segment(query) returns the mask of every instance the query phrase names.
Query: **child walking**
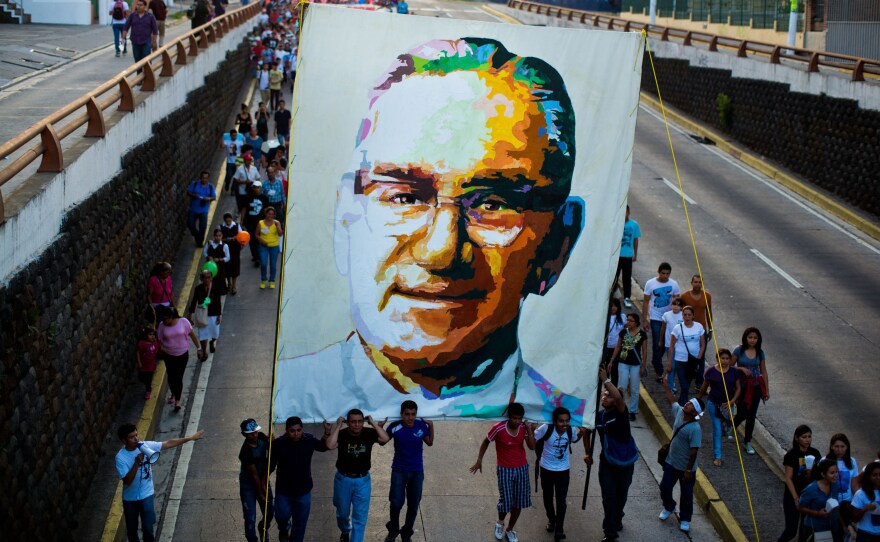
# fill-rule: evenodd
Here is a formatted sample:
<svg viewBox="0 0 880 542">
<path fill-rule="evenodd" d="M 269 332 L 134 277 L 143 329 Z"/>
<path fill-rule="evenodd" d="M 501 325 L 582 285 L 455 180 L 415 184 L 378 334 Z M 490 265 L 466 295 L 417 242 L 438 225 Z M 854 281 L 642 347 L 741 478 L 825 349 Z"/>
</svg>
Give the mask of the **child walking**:
<svg viewBox="0 0 880 542">
<path fill-rule="evenodd" d="M 142 332 L 137 349 L 137 359 L 138 379 L 144 384 L 145 388 L 144 399 L 151 399 L 151 387 L 153 378 L 156 368 L 156 358 L 159 348 L 155 330 L 150 326 L 146 326 Z"/>
</svg>

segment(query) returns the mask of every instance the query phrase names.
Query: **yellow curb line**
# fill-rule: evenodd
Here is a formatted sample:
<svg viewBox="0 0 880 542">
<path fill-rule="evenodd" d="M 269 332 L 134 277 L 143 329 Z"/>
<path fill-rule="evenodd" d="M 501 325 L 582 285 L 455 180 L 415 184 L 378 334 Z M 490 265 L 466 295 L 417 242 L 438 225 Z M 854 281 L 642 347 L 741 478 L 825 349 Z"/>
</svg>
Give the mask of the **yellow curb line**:
<svg viewBox="0 0 880 542">
<path fill-rule="evenodd" d="M 748 539 L 742 529 L 702 470 L 697 468 L 694 492 L 697 501 L 703 508 L 714 528 L 725 542 L 748 542 Z M 639 396 L 641 412 L 645 413 L 644 419 L 661 443 L 669 442 L 673 431 L 658 407 L 644 386 L 640 384 L 640 392 Z M 652 457 L 645 460 L 651 461 Z"/>
<path fill-rule="evenodd" d="M 510 24 L 523 25 L 523 23 L 515 18 L 505 14 L 485 5 L 479 6 L 485 11 L 505 21 Z"/>
<path fill-rule="evenodd" d="M 154 377 L 154 382 L 158 381 L 158 393 L 154 393 L 145 403 L 140 419 L 137 424 L 137 429 L 139 436 L 146 440 L 152 438 L 158 426 L 164 405 L 162 401 L 167 387 L 167 377 L 164 362 L 158 364 Z M 122 484 L 121 480 L 117 483 L 117 488 L 106 519 L 101 542 L 121 542 L 125 539 L 124 518 L 122 503 Z M 202 250 L 198 249 L 194 253 L 189 266 L 189 270 L 177 301 L 188 300 L 191 296 L 196 274 L 202 255 Z M 215 191 L 218 195 L 217 199 L 210 205 L 207 226 L 211 225 L 224 188 L 226 165 L 225 159 L 220 168 Z M 244 103 L 250 103 L 255 89 L 256 80 L 252 80 Z"/>
<path fill-rule="evenodd" d="M 803 182 L 783 172 L 744 148 L 730 142 L 725 136 L 706 128 L 687 118 L 682 114 L 672 110 L 664 103 L 665 112 L 667 117 L 687 130 L 712 140 L 716 147 L 782 185 L 793 192 L 866 234 L 876 240 L 880 240 L 880 225 L 873 222 L 807 185 Z M 659 101 L 651 95 L 641 91 L 641 101 L 656 111 L 662 113 Z"/>
</svg>

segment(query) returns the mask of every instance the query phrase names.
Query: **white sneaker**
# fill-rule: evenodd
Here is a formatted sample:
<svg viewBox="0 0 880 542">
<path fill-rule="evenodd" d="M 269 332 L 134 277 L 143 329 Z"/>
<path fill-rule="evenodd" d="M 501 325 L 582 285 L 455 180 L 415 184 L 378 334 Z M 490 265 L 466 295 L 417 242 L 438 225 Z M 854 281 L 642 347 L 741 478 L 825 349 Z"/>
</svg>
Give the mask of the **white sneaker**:
<svg viewBox="0 0 880 542">
<path fill-rule="evenodd" d="M 690 528 L 690 526 L 689 521 L 680 521 L 679 527 L 681 531 L 688 532 Z"/>
<path fill-rule="evenodd" d="M 624 306 L 627 308 L 631 308 L 633 304 L 632 305 L 632 301 L 628 298 L 625 298 L 623 301 Z"/>
<path fill-rule="evenodd" d="M 498 523 L 496 522 L 494 533 L 496 539 L 499 540 L 503 540 L 504 536 L 504 524 L 502 523 Z"/>
<path fill-rule="evenodd" d="M 506 531 L 507 540 L 510 542 L 518 542 L 518 538 L 516 532 L 511 530 L 507 530 L 509 531 Z"/>
<path fill-rule="evenodd" d="M 663 509 L 659 515 L 659 519 L 664 521 L 666 520 L 674 514 L 674 510 L 672 511 L 668 511 L 670 510 Z"/>
</svg>

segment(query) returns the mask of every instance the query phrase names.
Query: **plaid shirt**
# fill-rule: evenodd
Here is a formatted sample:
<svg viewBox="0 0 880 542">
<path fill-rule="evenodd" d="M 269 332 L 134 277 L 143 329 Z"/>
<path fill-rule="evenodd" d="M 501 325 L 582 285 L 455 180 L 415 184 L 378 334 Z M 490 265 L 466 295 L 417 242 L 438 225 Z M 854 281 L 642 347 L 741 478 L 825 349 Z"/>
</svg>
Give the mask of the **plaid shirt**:
<svg viewBox="0 0 880 542">
<path fill-rule="evenodd" d="M 282 182 L 277 176 L 275 180 L 268 179 L 263 182 L 263 193 L 269 200 L 270 204 L 281 202 L 286 203 L 286 199 Z"/>
</svg>

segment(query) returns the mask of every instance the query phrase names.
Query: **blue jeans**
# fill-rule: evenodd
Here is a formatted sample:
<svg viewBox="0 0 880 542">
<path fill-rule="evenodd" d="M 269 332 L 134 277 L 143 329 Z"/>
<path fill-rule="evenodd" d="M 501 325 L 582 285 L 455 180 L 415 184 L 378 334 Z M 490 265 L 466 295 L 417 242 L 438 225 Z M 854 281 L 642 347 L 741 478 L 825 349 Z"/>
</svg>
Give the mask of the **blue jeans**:
<svg viewBox="0 0 880 542">
<path fill-rule="evenodd" d="M 111 24 L 112 30 L 113 30 L 115 51 L 118 55 L 122 51 L 127 51 L 127 41 L 122 42 L 122 49 L 120 49 L 120 40 L 122 31 L 125 25 L 123 24 Z"/>
<path fill-rule="evenodd" d="M 132 41 L 132 55 L 134 63 L 136 63 L 149 55 L 152 51 L 152 45 L 150 41 L 144 44 L 137 44 Z M 137 73 L 140 74 L 142 70 L 138 68 Z"/>
<path fill-rule="evenodd" d="M 369 474 L 360 478 L 349 478 L 338 472 L 334 475 L 333 494 L 333 503 L 336 509 L 337 525 L 342 533 L 350 533 L 350 542 L 363 542 L 365 534 L 365 528 L 368 519 L 371 491 L 371 478 Z"/>
<path fill-rule="evenodd" d="M 623 363 L 619 363 L 618 368 L 618 386 L 624 390 L 624 395 L 623 399 L 626 400 L 625 394 L 628 387 L 630 395 L 628 405 L 628 411 L 633 414 L 637 413 L 639 400 L 640 388 L 640 375 L 641 365 L 628 365 Z"/>
<path fill-rule="evenodd" d="M 310 513 L 311 501 L 311 493 L 307 493 L 299 496 L 289 496 L 282 494 L 278 494 L 275 499 L 275 518 L 278 524 L 279 532 L 289 533 L 289 539 L 293 542 L 303 542 L 307 524 Z"/>
<path fill-rule="evenodd" d="M 661 333 L 662 320 L 651 320 L 650 321 L 652 347 L 652 364 L 655 370 L 655 374 L 659 377 L 664 374 L 662 359 L 665 348 L 661 346 L 661 340 L 663 337 Z"/>
<path fill-rule="evenodd" d="M 720 405 L 716 405 L 711 399 L 706 402 L 708 414 L 711 421 L 712 427 L 713 455 L 714 459 L 722 459 L 722 440 L 723 436 L 722 431 L 722 420 L 716 414 L 717 411 L 723 407 Z"/>
<path fill-rule="evenodd" d="M 259 247 L 259 252 L 261 279 L 263 281 L 275 281 L 277 261 L 278 259 L 280 247 L 279 246 L 271 247 L 261 244 Z"/>
<path fill-rule="evenodd" d="M 285 133 L 285 134 L 281 133 L 277 133 L 277 139 L 280 145 L 284 145 L 284 142 L 289 139 L 289 133 Z"/>
<path fill-rule="evenodd" d="M 259 539 L 257 534 L 256 513 L 258 508 L 263 509 L 257 498 L 258 490 L 249 478 L 240 477 L 240 497 L 243 511 L 245 536 L 248 542 L 257 542 Z M 266 530 L 270 526 L 274 515 L 273 496 L 270 487 L 268 495 L 268 505 L 263 518 L 260 522 L 259 531 L 262 532 L 263 528 L 263 523 L 267 521 Z"/>
<path fill-rule="evenodd" d="M 667 463 L 663 464 L 663 477 L 660 484 L 661 497 L 664 509 L 668 511 L 675 511 L 676 501 L 673 499 L 672 492 L 677 482 L 680 487 L 680 502 L 679 517 L 680 521 L 691 521 L 693 512 L 693 490 L 695 483 L 696 471 L 688 482 L 683 478 L 684 472 L 674 468 Z"/>
<path fill-rule="evenodd" d="M 385 524 L 390 536 L 395 536 L 399 534 L 403 537 L 412 537 L 414 531 L 413 527 L 416 519 L 421 498 L 424 478 L 424 471 L 413 471 L 392 468 L 391 480 L 389 493 L 390 511 L 390 521 Z M 403 529 L 399 525 L 399 517 L 405 501 L 407 505 L 407 510 Z"/>
<path fill-rule="evenodd" d="M 207 226 L 208 212 L 203 213 L 199 212 L 188 211 L 187 220 L 187 226 L 194 239 L 195 243 L 201 246 L 204 242 Z"/>
<path fill-rule="evenodd" d="M 143 536 L 143 542 L 154 542 L 154 526 L 156 519 L 154 504 L 154 498 L 152 495 L 144 499 L 135 501 L 129 501 L 123 500 L 123 510 L 125 519 L 127 536 L 128 542 L 140 542 L 138 534 L 138 522 L 140 519 Z"/>
<path fill-rule="evenodd" d="M 686 361 L 681 361 L 675 360 L 673 363 L 673 370 L 677 375 L 679 390 L 679 394 L 678 403 L 683 406 L 688 400 L 690 385 L 690 379 L 685 376 L 685 370 L 687 363 Z"/>
</svg>

